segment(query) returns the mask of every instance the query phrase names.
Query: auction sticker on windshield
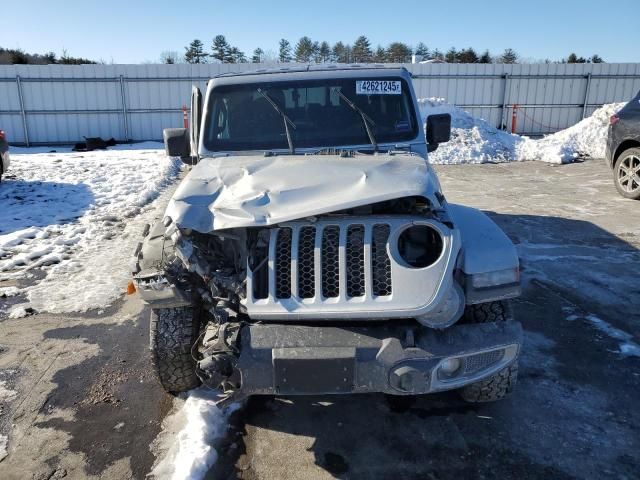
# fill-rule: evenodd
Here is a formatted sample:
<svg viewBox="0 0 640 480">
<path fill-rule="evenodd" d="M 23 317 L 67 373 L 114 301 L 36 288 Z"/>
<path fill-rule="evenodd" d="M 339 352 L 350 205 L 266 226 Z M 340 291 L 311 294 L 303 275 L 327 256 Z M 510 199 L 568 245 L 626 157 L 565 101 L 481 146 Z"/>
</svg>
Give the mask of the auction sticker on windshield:
<svg viewBox="0 0 640 480">
<path fill-rule="evenodd" d="M 397 95 L 401 94 L 401 81 L 377 80 L 361 80 L 356 82 L 356 95 L 388 94 Z"/>
</svg>

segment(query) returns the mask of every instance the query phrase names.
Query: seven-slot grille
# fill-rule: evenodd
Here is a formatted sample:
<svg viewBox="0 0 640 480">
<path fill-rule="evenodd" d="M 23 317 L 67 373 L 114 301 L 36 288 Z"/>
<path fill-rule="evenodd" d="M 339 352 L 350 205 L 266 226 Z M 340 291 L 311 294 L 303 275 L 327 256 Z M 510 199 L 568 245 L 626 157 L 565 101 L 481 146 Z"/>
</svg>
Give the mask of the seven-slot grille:
<svg viewBox="0 0 640 480">
<path fill-rule="evenodd" d="M 391 228 L 386 224 L 365 225 L 361 224 L 315 225 L 287 226 L 274 229 L 270 238 L 274 273 L 269 289 L 275 299 L 310 299 L 319 296 L 325 299 L 362 297 L 366 295 L 373 296 L 388 296 L 392 294 L 391 264 L 387 251 L 387 243 Z"/>
</svg>

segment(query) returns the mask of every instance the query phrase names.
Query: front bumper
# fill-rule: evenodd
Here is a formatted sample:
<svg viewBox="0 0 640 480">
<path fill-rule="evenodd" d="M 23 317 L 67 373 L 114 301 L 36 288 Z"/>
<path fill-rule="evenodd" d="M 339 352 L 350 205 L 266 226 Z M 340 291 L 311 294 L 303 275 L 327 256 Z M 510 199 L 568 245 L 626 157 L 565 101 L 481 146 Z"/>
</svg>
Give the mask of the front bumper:
<svg viewBox="0 0 640 480">
<path fill-rule="evenodd" d="M 398 395 L 421 394 L 458 388 L 490 376 L 517 360 L 522 342 L 522 327 L 517 321 L 495 323 L 458 325 L 443 331 L 428 329 L 412 323 L 399 326 L 324 327 L 292 325 L 248 325 L 243 327 L 240 334 L 240 354 L 237 365 L 241 378 L 240 389 L 233 394 L 235 398 L 259 394 L 301 395 L 380 392 Z M 445 375 L 441 367 L 448 358 L 460 365 L 457 371 Z"/>
</svg>

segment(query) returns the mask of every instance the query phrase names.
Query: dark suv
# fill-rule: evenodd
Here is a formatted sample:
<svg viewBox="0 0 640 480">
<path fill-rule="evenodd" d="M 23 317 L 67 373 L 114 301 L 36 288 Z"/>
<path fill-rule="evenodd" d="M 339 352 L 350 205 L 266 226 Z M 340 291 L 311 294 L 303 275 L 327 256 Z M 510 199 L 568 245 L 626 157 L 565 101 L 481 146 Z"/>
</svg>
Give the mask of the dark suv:
<svg viewBox="0 0 640 480">
<path fill-rule="evenodd" d="M 618 191 L 623 197 L 631 199 L 640 199 L 640 92 L 618 112 L 610 117 L 606 153 L 606 159 L 609 166 L 613 168 L 614 178 L 614 183 Z"/>
</svg>

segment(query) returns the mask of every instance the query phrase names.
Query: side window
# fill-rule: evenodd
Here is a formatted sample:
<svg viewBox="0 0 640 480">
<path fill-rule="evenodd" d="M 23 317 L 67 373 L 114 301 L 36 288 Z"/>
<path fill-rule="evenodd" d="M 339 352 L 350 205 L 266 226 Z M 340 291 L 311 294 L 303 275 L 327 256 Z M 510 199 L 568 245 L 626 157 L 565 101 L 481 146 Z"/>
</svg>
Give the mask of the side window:
<svg viewBox="0 0 640 480">
<path fill-rule="evenodd" d="M 295 90 L 293 89 L 284 89 L 283 92 L 285 100 L 285 103 L 284 108 L 288 110 L 294 109 L 296 106 L 294 95 Z"/>
<path fill-rule="evenodd" d="M 228 109 L 228 100 L 223 97 L 219 97 L 214 103 L 210 126 L 210 137 L 217 139 L 226 139 L 230 138 L 229 134 Z"/>
<path fill-rule="evenodd" d="M 308 90 L 307 97 L 307 104 L 313 104 L 320 105 L 324 106 L 326 102 L 326 87 L 318 87 L 316 88 L 310 88 L 306 90 Z"/>
</svg>

